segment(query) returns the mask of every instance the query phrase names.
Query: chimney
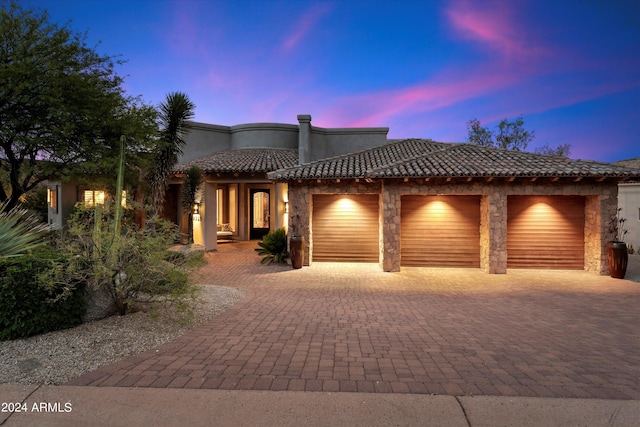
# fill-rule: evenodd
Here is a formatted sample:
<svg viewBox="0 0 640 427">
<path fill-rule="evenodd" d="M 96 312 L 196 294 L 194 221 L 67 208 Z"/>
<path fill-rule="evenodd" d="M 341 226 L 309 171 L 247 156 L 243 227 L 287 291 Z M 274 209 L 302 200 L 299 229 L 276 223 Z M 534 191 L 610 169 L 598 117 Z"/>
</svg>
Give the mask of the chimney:
<svg viewBox="0 0 640 427">
<path fill-rule="evenodd" d="M 304 114 L 302 115 L 298 115 L 297 118 L 299 122 L 299 140 L 298 144 L 299 160 L 298 159 L 299 164 L 306 163 L 310 161 L 310 151 L 311 115 Z"/>
</svg>

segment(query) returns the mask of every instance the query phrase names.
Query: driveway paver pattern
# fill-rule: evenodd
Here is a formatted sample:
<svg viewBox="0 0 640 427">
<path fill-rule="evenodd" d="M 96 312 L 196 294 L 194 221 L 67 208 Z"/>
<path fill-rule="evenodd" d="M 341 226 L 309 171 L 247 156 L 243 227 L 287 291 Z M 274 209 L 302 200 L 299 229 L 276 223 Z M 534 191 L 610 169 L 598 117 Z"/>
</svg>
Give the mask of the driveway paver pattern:
<svg viewBox="0 0 640 427">
<path fill-rule="evenodd" d="M 383 273 L 376 264 L 320 263 L 294 271 L 290 266 L 260 265 L 254 242 L 219 245 L 219 251 L 205 255 L 210 262 L 194 275 L 198 283 L 236 287 L 246 291 L 246 297 L 216 318 L 172 342 L 73 379 L 68 385 L 199 388 L 247 390 L 420 393 L 452 395 L 485 395 L 622 399 L 640 399 L 640 284 L 578 271 L 510 270 L 506 275 L 489 275 L 474 269 L 403 268 L 401 273 Z"/>
</svg>

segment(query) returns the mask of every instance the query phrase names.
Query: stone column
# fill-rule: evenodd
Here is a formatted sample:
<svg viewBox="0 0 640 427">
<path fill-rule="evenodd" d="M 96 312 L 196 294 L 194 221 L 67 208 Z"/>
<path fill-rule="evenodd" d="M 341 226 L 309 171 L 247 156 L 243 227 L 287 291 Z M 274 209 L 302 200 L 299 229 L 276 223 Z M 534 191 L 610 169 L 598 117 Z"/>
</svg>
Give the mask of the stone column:
<svg viewBox="0 0 640 427">
<path fill-rule="evenodd" d="M 488 207 L 488 241 L 489 245 L 488 252 L 488 272 L 486 264 L 483 268 L 489 273 L 494 274 L 505 274 L 507 270 L 507 195 L 497 188 L 489 193 L 487 202 L 481 202 L 481 206 Z"/>
<path fill-rule="evenodd" d="M 381 233 L 383 250 L 382 259 L 382 265 L 383 271 L 390 272 L 400 271 L 401 256 L 400 239 L 401 205 L 401 197 L 398 186 L 394 185 L 383 185 L 382 192 L 382 207 L 381 211 L 382 215 L 381 221 L 382 225 Z"/>
<path fill-rule="evenodd" d="M 289 194 L 288 236 L 298 235 L 303 236 L 305 240 L 304 257 L 303 265 L 310 265 L 312 258 L 310 252 L 311 241 L 310 230 L 311 205 L 310 200 L 309 186 L 301 185 L 290 183 L 288 188 Z"/>
</svg>

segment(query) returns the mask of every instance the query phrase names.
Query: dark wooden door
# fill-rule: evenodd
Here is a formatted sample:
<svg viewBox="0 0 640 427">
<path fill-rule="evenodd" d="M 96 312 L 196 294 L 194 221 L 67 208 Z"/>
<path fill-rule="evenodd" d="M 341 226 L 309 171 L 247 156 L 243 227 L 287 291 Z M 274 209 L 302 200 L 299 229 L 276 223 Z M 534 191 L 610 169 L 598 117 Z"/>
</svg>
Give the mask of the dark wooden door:
<svg viewBox="0 0 640 427">
<path fill-rule="evenodd" d="M 250 189 L 250 239 L 260 239 L 270 231 L 270 190 L 266 189 Z"/>
</svg>

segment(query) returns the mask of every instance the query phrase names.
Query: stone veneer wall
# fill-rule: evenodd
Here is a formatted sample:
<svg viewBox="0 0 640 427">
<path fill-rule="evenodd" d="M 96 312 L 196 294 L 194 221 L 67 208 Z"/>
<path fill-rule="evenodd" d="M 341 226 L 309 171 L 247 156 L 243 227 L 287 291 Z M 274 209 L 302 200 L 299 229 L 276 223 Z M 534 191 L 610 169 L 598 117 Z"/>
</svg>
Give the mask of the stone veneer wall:
<svg viewBox="0 0 640 427">
<path fill-rule="evenodd" d="M 485 272 L 497 274 L 506 273 L 507 267 L 507 200 L 509 195 L 570 195 L 585 196 L 585 270 L 601 274 L 607 274 L 606 257 L 606 243 L 608 239 L 608 218 L 615 213 L 617 206 L 617 183 L 575 182 L 553 182 L 541 179 L 535 182 L 518 180 L 511 183 L 498 179 L 492 181 L 453 182 L 395 181 L 367 183 L 350 180 L 345 182 L 309 181 L 289 183 L 289 204 L 290 208 L 289 233 L 303 235 L 306 241 L 305 256 L 305 266 L 313 259 L 309 250 L 312 246 L 311 223 L 312 199 L 311 194 L 382 193 L 380 215 L 380 230 L 381 266 L 384 271 L 399 271 L 401 258 L 400 243 L 401 199 L 402 195 L 481 195 L 481 222 L 480 226 L 481 254 L 481 267 Z"/>
</svg>

